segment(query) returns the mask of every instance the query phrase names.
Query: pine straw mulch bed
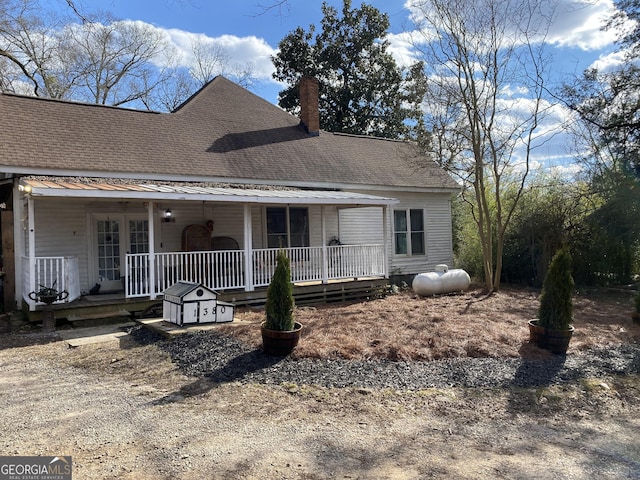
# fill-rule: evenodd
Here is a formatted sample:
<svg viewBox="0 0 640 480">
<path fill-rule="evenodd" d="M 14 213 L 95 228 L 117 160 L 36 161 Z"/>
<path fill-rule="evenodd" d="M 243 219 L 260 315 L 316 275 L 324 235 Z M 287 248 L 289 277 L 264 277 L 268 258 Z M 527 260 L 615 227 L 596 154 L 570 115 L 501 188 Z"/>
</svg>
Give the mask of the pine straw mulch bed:
<svg viewBox="0 0 640 480">
<path fill-rule="evenodd" d="M 296 320 L 304 325 L 302 339 L 291 357 L 298 358 L 348 359 L 352 360 L 383 359 L 410 361 L 468 357 L 514 358 L 544 358 L 552 355 L 528 343 L 528 320 L 536 317 L 539 304 L 539 290 L 506 287 L 488 296 L 476 287 L 459 294 L 424 297 L 417 296 L 411 291 L 403 291 L 397 294 L 364 302 L 320 305 L 315 307 L 300 307 L 295 310 Z M 590 349 L 640 341 L 640 325 L 631 321 L 633 290 L 611 289 L 599 289 L 579 292 L 574 296 L 574 325 L 576 329 L 568 353 Z M 261 342 L 259 324 L 264 318 L 264 309 L 242 309 L 236 312 L 235 318 L 251 324 L 233 324 L 222 326 L 220 332 L 232 335 L 248 345 L 260 348 Z"/>
</svg>

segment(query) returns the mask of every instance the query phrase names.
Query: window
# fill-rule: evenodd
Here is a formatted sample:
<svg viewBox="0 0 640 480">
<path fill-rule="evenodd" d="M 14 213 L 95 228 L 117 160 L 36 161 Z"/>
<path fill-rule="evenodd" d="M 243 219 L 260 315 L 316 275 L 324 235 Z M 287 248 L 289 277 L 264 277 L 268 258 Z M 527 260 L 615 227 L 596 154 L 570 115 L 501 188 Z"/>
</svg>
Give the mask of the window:
<svg viewBox="0 0 640 480">
<path fill-rule="evenodd" d="M 408 210 L 394 210 L 394 226 L 395 254 L 402 255 L 425 255 L 425 249 L 424 213 L 422 209 L 410 209 Z"/>
<path fill-rule="evenodd" d="M 304 207 L 266 207 L 267 231 L 267 248 L 292 247 L 302 247 L 309 246 L 309 231 L 308 208 Z"/>
</svg>

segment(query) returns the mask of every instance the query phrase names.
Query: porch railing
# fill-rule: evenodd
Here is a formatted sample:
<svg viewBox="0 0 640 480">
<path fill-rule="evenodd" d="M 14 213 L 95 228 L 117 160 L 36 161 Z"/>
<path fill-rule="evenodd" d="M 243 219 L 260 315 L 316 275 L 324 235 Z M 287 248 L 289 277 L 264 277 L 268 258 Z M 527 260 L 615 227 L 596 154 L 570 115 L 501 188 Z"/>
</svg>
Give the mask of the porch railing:
<svg viewBox="0 0 640 480">
<path fill-rule="evenodd" d="M 34 260 L 33 270 L 31 268 L 29 257 L 22 257 L 23 297 L 32 308 L 41 303 L 37 303 L 29 298 L 29 293 L 34 291 L 37 292 L 43 287 L 52 288 L 58 291 L 67 291 L 69 295 L 65 300 L 56 301 L 59 303 L 71 302 L 80 296 L 78 260 L 74 255 L 74 257 L 35 257 Z M 32 271 L 33 271 L 33 281 L 32 280 Z"/>
<path fill-rule="evenodd" d="M 126 298 L 147 296 L 160 293 L 178 281 L 196 282 L 218 291 L 251 287 L 262 287 L 268 285 L 274 273 L 278 249 L 255 249 L 251 251 L 252 279 L 251 285 L 247 285 L 245 274 L 245 255 L 243 250 L 155 253 L 154 277 L 156 287 L 152 293 L 149 274 L 151 267 L 149 254 L 126 254 L 125 286 Z M 297 247 L 285 249 L 291 264 L 291 281 L 295 283 L 310 282 L 326 282 L 330 280 L 386 275 L 385 255 L 383 245 L 344 245 L 321 247 Z"/>
</svg>

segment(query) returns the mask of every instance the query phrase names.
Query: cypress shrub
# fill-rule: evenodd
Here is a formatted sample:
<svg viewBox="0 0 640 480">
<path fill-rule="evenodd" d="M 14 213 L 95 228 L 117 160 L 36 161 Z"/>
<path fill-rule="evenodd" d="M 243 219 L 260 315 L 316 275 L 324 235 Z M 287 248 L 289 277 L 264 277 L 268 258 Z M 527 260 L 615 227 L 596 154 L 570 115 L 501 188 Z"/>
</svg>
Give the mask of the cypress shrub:
<svg viewBox="0 0 640 480">
<path fill-rule="evenodd" d="M 571 275 L 572 258 L 567 249 L 563 248 L 558 251 L 553 257 L 543 283 L 539 312 L 539 326 L 556 330 L 567 330 L 572 322 L 572 296 L 574 285 L 574 281 Z"/>
<path fill-rule="evenodd" d="M 294 317 L 293 313 L 295 306 L 293 294 L 293 286 L 290 280 L 290 262 L 283 249 L 280 249 L 277 255 L 275 271 L 267 291 L 266 309 L 266 322 L 265 327 L 270 330 L 285 331 L 293 330 L 294 326 Z"/>
</svg>

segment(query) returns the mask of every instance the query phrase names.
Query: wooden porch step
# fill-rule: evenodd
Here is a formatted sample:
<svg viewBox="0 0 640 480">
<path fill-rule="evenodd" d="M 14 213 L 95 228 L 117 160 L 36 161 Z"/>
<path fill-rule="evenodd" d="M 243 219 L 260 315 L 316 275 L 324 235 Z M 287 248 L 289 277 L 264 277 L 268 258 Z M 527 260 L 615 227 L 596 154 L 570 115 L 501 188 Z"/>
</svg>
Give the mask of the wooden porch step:
<svg viewBox="0 0 640 480">
<path fill-rule="evenodd" d="M 94 313 L 76 314 L 71 314 L 67 316 L 67 320 L 72 324 L 74 328 L 104 325 L 129 321 L 132 314 L 128 310 L 123 309 L 115 311 Z"/>
</svg>

